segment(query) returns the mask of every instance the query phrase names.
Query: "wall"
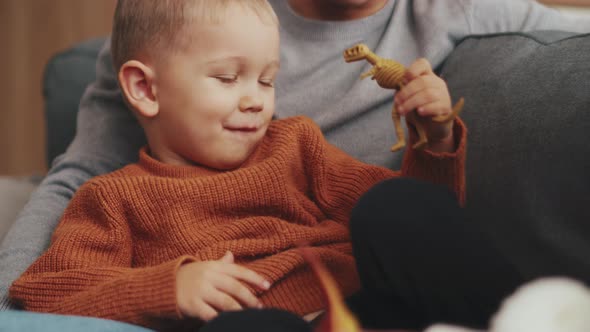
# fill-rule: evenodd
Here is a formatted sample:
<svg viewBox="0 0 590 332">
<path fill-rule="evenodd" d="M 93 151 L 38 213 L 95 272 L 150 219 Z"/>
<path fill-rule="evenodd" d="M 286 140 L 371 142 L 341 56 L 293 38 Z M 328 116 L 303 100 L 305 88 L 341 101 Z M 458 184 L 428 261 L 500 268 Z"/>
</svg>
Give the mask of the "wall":
<svg viewBox="0 0 590 332">
<path fill-rule="evenodd" d="M 88 38 L 109 34 L 116 0 L 0 0 L 0 71 L 1 75 L 0 82 L 0 175 L 13 175 L 42 174 L 46 171 L 44 147 L 45 141 L 45 125 L 43 115 L 43 101 L 41 91 L 41 79 L 45 63 L 55 53 L 75 43 Z"/>
</svg>

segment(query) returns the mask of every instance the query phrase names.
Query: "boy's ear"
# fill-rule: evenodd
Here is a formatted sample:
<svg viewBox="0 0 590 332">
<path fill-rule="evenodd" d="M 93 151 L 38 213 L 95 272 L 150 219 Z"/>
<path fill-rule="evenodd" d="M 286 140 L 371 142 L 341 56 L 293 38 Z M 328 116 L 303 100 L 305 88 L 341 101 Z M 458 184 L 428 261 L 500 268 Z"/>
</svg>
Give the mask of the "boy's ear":
<svg viewBox="0 0 590 332">
<path fill-rule="evenodd" d="M 142 116 L 150 118 L 156 116 L 159 111 L 159 107 L 155 92 L 154 77 L 154 72 L 150 67 L 137 60 L 130 60 L 123 64 L 119 71 L 118 77 L 121 88 L 127 100 L 135 110 Z"/>
</svg>

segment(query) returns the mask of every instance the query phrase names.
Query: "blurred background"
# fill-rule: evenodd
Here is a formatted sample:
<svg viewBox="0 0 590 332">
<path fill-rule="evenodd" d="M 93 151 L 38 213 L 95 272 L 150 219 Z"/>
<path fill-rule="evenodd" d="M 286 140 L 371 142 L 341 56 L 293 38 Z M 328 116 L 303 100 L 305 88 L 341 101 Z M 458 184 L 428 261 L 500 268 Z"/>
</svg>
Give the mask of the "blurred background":
<svg viewBox="0 0 590 332">
<path fill-rule="evenodd" d="M 109 34 L 116 0 L 0 0 L 0 44 L 2 48 L 0 52 L 0 108 L 0 176 L 9 175 L 42 175 L 46 173 L 45 148 L 45 124 L 43 114 L 43 102 L 41 84 L 44 67 L 50 57 L 76 43 L 90 38 Z M 573 15 L 590 15 L 590 0 L 546 0 L 541 2 L 549 3 Z"/>
<path fill-rule="evenodd" d="M 51 56 L 75 43 L 92 37 L 108 35 L 111 29 L 112 17 L 117 0 L 0 0 L 0 73 L 1 77 L 0 82 L 0 175 L 21 175 L 42 174 L 46 173 L 45 160 L 45 124 L 43 116 L 43 104 L 41 81 L 45 64 Z"/>
</svg>

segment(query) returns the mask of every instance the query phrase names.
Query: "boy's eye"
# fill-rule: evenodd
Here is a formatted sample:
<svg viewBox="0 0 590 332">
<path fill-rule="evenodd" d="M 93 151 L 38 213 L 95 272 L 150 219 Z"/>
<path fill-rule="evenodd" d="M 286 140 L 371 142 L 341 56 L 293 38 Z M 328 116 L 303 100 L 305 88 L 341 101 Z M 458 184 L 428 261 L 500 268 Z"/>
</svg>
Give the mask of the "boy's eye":
<svg viewBox="0 0 590 332">
<path fill-rule="evenodd" d="M 222 75 L 218 76 L 215 76 L 215 78 L 221 82 L 226 84 L 235 83 L 237 80 L 237 75 Z"/>
<path fill-rule="evenodd" d="M 274 83 L 273 80 L 267 79 L 269 80 L 265 79 L 261 79 L 260 81 L 259 79 L 259 83 L 265 86 L 272 87 L 274 87 Z"/>
</svg>

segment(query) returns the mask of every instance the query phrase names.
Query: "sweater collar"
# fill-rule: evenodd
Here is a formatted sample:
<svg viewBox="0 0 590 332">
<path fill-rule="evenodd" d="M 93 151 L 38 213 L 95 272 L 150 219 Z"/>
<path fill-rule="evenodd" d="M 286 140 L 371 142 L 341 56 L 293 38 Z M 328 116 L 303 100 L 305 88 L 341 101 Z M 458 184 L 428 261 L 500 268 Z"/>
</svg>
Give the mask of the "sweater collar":
<svg viewBox="0 0 590 332">
<path fill-rule="evenodd" d="M 166 177 L 179 178 L 199 177 L 219 174 L 225 172 L 220 170 L 210 168 L 199 165 L 184 166 L 167 164 L 160 161 L 152 157 L 148 146 L 145 146 L 140 149 L 138 163 L 142 169 L 151 175 Z"/>
<path fill-rule="evenodd" d="M 218 175 L 246 168 L 260 162 L 264 156 L 266 149 L 266 138 L 261 143 L 245 162 L 238 168 L 230 170 L 221 170 L 212 168 L 197 164 L 184 166 L 167 164 L 156 159 L 151 156 L 149 146 L 142 147 L 139 152 L 139 159 L 138 164 L 143 170 L 151 175 L 172 178 L 191 178 Z"/>
</svg>

